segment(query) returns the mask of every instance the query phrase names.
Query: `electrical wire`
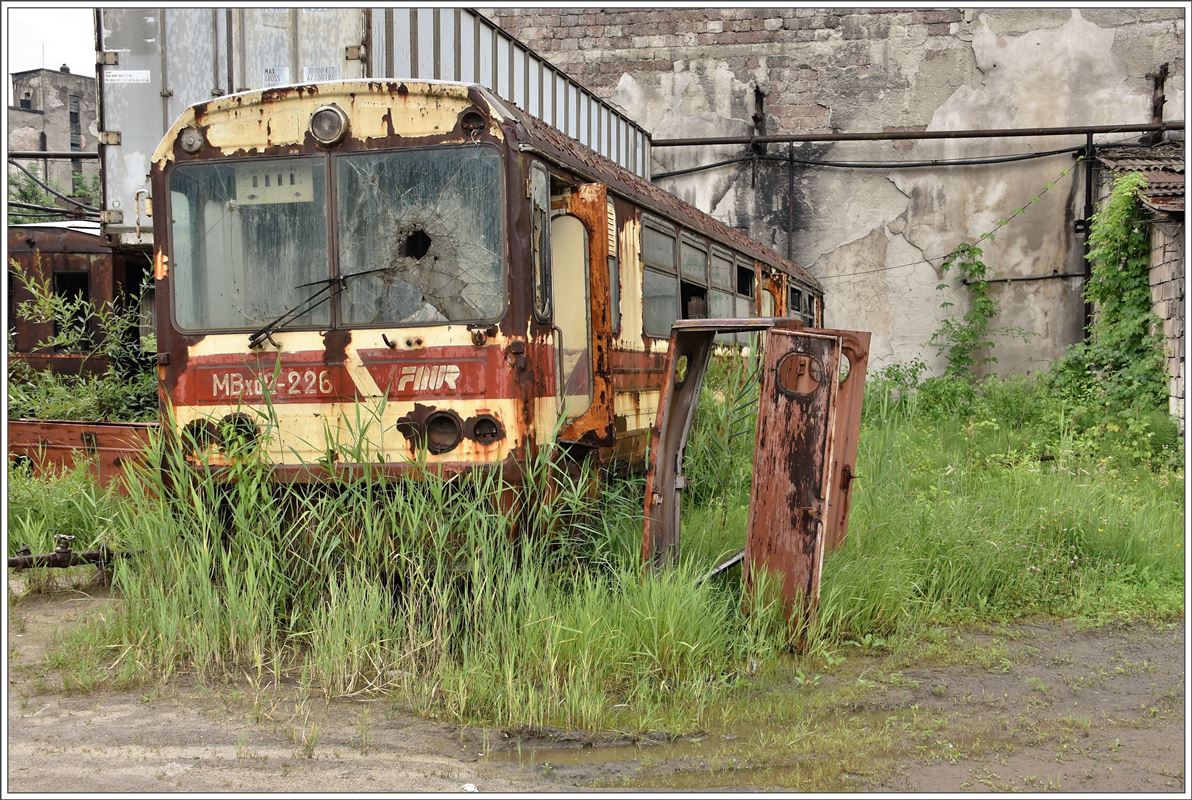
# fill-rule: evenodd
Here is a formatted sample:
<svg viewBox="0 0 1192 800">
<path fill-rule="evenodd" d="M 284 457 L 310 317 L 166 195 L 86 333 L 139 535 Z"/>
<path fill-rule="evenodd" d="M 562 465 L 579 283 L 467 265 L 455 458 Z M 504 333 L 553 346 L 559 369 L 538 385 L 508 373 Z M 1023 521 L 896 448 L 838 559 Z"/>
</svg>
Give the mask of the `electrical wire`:
<svg viewBox="0 0 1192 800">
<path fill-rule="evenodd" d="M 792 163 L 809 166 L 851 169 L 902 169 L 947 166 L 977 166 L 1009 163 L 1073 153 L 1083 150 L 1083 146 L 1074 146 L 1055 150 L 984 157 L 956 159 L 931 159 L 915 161 L 838 161 L 795 158 L 774 154 L 741 156 L 712 163 L 679 169 L 653 175 L 652 180 L 675 177 L 738 163 L 750 162 L 755 160 L 779 163 Z"/>
<path fill-rule="evenodd" d="M 816 276 L 817 280 L 821 281 L 833 278 L 850 277 L 878 273 L 926 264 L 930 264 L 947 258 L 949 254 L 943 254 L 907 263 L 851 272 L 828 275 Z M 1035 201 L 1031 202 L 1000 222 L 992 229 L 979 237 L 976 241 L 980 242 L 991 237 L 1005 225 L 1025 211 Z M 1065 177 L 1075 168 L 1075 164 L 1063 172 L 1056 180 L 1045 186 L 1038 196 L 1044 194 L 1057 182 Z M 1094 147 L 1115 146 L 1122 145 L 1127 139 L 1134 138 L 1138 134 L 1131 133 L 1117 141 L 1098 144 Z M 1085 159 L 1081 158 L 1077 163 Z"/>
<path fill-rule="evenodd" d="M 9 206 L 39 212 L 45 212 L 51 214 L 67 216 L 77 216 L 81 215 L 94 217 L 98 215 L 98 211 L 82 212 L 72 209 L 64 209 L 27 203 L 10 199 L 7 202 Z"/>
<path fill-rule="evenodd" d="M 39 178 L 28 170 L 16 160 L 9 158 L 8 164 L 16 167 L 31 179 L 39 186 L 58 198 L 86 211 L 99 213 L 99 209 L 79 202 L 63 194 Z"/>
</svg>

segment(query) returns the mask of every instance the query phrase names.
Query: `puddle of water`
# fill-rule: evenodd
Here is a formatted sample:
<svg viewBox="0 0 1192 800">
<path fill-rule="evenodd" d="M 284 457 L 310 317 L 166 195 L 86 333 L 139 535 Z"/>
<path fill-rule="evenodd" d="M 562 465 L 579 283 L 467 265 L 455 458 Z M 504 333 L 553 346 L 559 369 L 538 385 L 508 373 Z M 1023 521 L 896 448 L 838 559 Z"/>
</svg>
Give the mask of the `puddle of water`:
<svg viewBox="0 0 1192 800">
<path fill-rule="evenodd" d="M 615 763 L 669 760 L 693 755 L 710 742 L 709 739 L 668 742 L 646 742 L 612 745 L 602 745 L 591 743 L 564 745 L 545 743 L 533 743 L 492 753 L 488 756 L 489 760 L 504 763 L 516 763 L 524 765 L 539 765 L 546 764 L 552 767 L 587 766 L 596 766 Z M 723 744 L 723 737 L 716 737 Z"/>
</svg>

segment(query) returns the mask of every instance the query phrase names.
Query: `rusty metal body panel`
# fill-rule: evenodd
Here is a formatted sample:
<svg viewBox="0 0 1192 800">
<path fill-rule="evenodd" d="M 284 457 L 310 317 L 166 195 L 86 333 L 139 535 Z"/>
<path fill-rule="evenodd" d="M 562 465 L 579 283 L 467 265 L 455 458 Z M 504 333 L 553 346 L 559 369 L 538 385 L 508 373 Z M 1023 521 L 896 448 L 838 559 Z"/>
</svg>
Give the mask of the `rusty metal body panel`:
<svg viewBox="0 0 1192 800">
<path fill-rule="evenodd" d="M 782 603 L 790 620 L 809 619 L 816 607 L 824 552 L 838 546 L 845 536 L 867 362 L 869 333 L 804 328 L 797 319 L 765 318 L 754 320 L 718 319 L 674 323 L 657 418 L 652 431 L 643 528 L 643 563 L 650 568 L 671 565 L 679 559 L 681 492 L 684 487 L 683 454 L 706 368 L 718 332 L 765 331 L 748 525 L 744 551 L 715 569 L 717 573 L 740 560 L 747 592 L 757 589 L 759 571 L 778 573 Z M 842 358 L 849 362 L 848 374 L 839 379 Z"/>
<path fill-rule="evenodd" d="M 79 458 L 90 460 L 94 474 L 101 485 L 113 484 L 122 475 L 125 463 L 143 461 L 151 432 L 159 426 L 152 423 L 114 423 L 41 420 L 9 420 L 7 427 L 7 449 L 9 456 L 29 459 L 36 474 L 59 471 L 73 467 Z"/>
<path fill-rule="evenodd" d="M 769 330 L 767 337 L 762 371 L 747 535 L 742 576 L 748 592 L 756 587 L 756 573 L 763 570 L 775 573 L 781 579 L 781 597 L 789 617 L 799 605 L 808 613 L 817 605 L 825 539 L 825 521 L 832 488 L 830 481 L 840 354 L 840 339 L 807 331 Z"/>
<path fill-rule="evenodd" d="M 840 383 L 836 403 L 830 483 L 833 490 L 829 493 L 826 519 L 825 548 L 830 551 L 842 545 L 847 534 L 852 482 L 858 477 L 855 473 L 863 399 L 871 334 L 867 332 L 821 329 L 825 333 L 840 337 L 842 357 L 848 364 L 848 373 Z"/>
</svg>

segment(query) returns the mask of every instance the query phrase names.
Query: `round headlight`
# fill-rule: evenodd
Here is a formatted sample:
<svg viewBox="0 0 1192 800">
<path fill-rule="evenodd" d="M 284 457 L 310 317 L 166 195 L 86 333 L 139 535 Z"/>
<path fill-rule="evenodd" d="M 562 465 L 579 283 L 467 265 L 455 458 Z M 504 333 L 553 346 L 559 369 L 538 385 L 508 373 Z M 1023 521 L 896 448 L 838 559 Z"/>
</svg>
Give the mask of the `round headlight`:
<svg viewBox="0 0 1192 800">
<path fill-rule="evenodd" d="M 455 448 L 462 439 L 462 431 L 460 421 L 454 414 L 443 412 L 437 412 L 428 417 L 425 424 L 427 447 L 428 451 L 433 454 L 439 454 L 447 452 Z"/>
<path fill-rule="evenodd" d="M 183 151 L 189 154 L 194 154 L 204 145 L 204 138 L 202 133 L 198 128 L 192 127 L 186 127 L 182 131 L 179 137 L 179 143 Z"/>
<path fill-rule="evenodd" d="M 348 128 L 348 120 L 346 114 L 338 107 L 333 105 L 319 107 L 312 115 L 310 121 L 310 130 L 315 140 L 324 145 L 330 145 L 339 141 L 345 134 Z"/>
</svg>

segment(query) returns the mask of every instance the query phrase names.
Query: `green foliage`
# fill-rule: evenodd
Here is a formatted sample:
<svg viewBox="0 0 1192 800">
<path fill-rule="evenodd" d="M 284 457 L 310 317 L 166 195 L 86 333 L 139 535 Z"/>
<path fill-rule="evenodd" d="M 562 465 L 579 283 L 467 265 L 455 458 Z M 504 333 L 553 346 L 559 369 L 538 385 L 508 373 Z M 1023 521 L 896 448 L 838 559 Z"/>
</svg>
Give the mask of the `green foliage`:
<svg viewBox="0 0 1192 800">
<path fill-rule="evenodd" d="M 72 187 L 70 195 L 85 204 L 97 208 L 102 204 L 102 197 L 99 177 L 98 173 L 87 175 L 81 172 L 73 172 L 72 177 Z"/>
<path fill-rule="evenodd" d="M 1129 173 L 1117 179 L 1110 195 L 1093 218 L 1088 251 L 1092 274 L 1085 291 L 1086 300 L 1097 305 L 1088 341 L 1072 349 L 1054 374 L 1056 387 L 1067 392 L 1074 399 L 1092 403 L 1104 409 L 1146 411 L 1163 406 L 1166 400 L 1166 380 L 1159 320 L 1154 313 L 1150 299 L 1148 231 L 1136 193 L 1146 182 L 1140 173 Z"/>
<path fill-rule="evenodd" d="M 10 169 L 7 196 L 8 200 L 60 210 L 60 214 L 10 207 L 9 224 L 35 223 L 55 219 L 75 217 L 80 209 L 62 200 L 42 186 L 32 177 L 16 169 Z M 98 174 L 88 176 L 80 172 L 72 173 L 72 184 L 69 191 L 60 186 L 50 185 L 61 194 L 73 197 L 83 204 L 98 208 L 101 203 L 101 192 Z M 40 180 L 46 182 L 37 163 L 24 166 Z"/>
<path fill-rule="evenodd" d="M 74 535 L 77 549 L 89 549 L 112 534 L 111 524 L 117 498 L 93 485 L 89 463 L 81 462 L 72 469 L 35 478 L 28 463 L 9 463 L 7 493 L 8 552 L 10 556 L 25 545 L 34 553 L 48 553 L 54 548 L 54 537 L 59 534 Z"/>
<path fill-rule="evenodd" d="M 976 365 L 997 361 L 991 354 L 978 359 L 978 354 L 991 348 L 990 321 L 998 312 L 997 304 L 989 295 L 986 264 L 982 260 L 982 250 L 974 244 L 961 243 L 946 256 L 941 266 L 941 280 L 954 270 L 959 274 L 962 284 L 967 283 L 969 297 L 968 308 L 960 318 L 948 318 L 943 321 L 930 340 L 947 362 L 947 375 L 973 378 Z M 937 289 L 947 289 L 947 283 L 941 281 Z M 947 309 L 954 304 L 946 301 L 940 306 Z"/>
<path fill-rule="evenodd" d="M 96 304 L 82 297 L 74 297 L 56 293 L 47 277 L 41 275 L 40 269 L 27 271 L 12 259 L 9 271 L 33 297 L 17 305 L 16 315 L 26 321 L 52 325 L 52 334 L 36 344 L 34 349 L 81 354 L 85 360 L 100 357 L 106 359 L 108 367 L 100 375 L 60 375 L 47 370 L 35 370 L 19 359 L 10 359 L 8 369 L 8 411 L 11 418 L 68 419 L 77 420 L 153 420 L 157 414 L 156 376 L 151 357 L 143 353 L 139 337 L 140 314 L 134 302 L 110 302 Z M 7 344 L 12 353 L 11 335 Z"/>
<path fill-rule="evenodd" d="M 9 169 L 8 200 L 53 208 L 58 206 L 59 202 L 57 198 L 36 183 L 32 178 L 17 170 Z M 10 224 L 19 224 L 43 221 L 48 218 L 47 214 L 16 208 L 10 208 L 9 219 Z M 29 168 L 31 172 L 37 173 L 39 167 L 35 165 Z"/>
</svg>

